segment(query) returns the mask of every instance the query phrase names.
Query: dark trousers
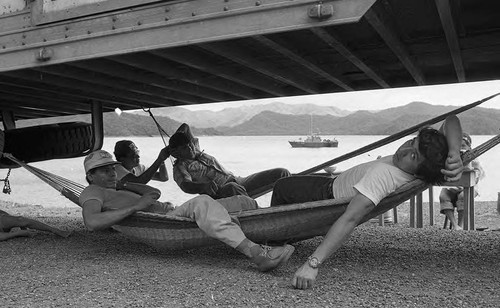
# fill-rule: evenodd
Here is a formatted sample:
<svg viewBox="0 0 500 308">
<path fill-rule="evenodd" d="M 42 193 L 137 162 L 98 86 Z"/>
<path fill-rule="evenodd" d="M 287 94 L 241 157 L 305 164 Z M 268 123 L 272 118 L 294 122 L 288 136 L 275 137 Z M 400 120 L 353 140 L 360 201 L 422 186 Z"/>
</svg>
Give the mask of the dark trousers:
<svg viewBox="0 0 500 308">
<path fill-rule="evenodd" d="M 285 177 L 289 177 L 291 174 L 287 169 L 281 168 L 275 168 L 255 173 L 250 175 L 246 177 L 236 177 L 235 182 L 230 182 L 219 188 L 216 198 L 224 198 L 236 195 L 244 195 L 248 196 L 248 193 L 251 193 L 257 189 L 274 183 L 278 180 Z"/>
<path fill-rule="evenodd" d="M 271 206 L 275 206 L 298 203 L 330 199 L 334 198 L 332 191 L 333 182 L 335 178 L 324 176 L 305 175 L 303 176 L 293 176 L 281 179 L 275 183 L 271 200 Z"/>
</svg>

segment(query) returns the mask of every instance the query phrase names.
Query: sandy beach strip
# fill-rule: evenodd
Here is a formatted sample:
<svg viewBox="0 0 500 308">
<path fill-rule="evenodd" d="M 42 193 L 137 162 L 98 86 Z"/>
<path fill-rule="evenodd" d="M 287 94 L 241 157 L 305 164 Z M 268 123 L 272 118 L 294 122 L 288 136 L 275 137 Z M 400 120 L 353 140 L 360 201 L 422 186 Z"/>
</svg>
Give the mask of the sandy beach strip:
<svg viewBox="0 0 500 308">
<path fill-rule="evenodd" d="M 133 242 L 115 231 L 89 232 L 84 229 L 79 208 L 43 208 L 39 206 L 11 204 L 0 204 L 0 208 L 14 215 L 23 215 L 74 232 L 68 239 L 41 232 L 32 238 L 21 238 L 0 242 L 0 273 L 0 307 L 452 307 L 498 307 L 500 300 L 500 231 L 458 231 L 442 230 L 443 216 L 438 214 L 435 203 L 435 225 L 430 227 L 428 217 L 424 217 L 424 229 L 408 228 L 408 204 L 399 205 L 398 212 L 399 224 L 381 227 L 370 222 L 357 228 L 348 242 L 331 258 L 322 265 L 316 286 L 312 290 L 300 291 L 292 288 L 290 282 L 295 271 L 314 250 L 320 241 L 320 237 L 294 244 L 296 251 L 288 265 L 270 273 L 259 273 L 243 255 L 225 246 L 219 246 L 181 251 L 158 251 L 142 244 Z M 492 229 L 500 226 L 500 216 L 496 213 L 496 202 L 476 202 L 476 226 Z"/>
</svg>

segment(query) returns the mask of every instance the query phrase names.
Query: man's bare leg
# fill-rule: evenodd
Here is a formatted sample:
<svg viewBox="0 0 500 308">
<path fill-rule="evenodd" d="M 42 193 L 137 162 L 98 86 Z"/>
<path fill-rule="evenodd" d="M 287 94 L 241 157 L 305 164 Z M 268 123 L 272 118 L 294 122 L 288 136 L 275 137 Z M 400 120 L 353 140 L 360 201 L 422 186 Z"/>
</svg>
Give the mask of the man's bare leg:
<svg viewBox="0 0 500 308">
<path fill-rule="evenodd" d="M 67 238 L 71 233 L 71 231 L 65 231 L 48 225 L 38 221 L 20 216 L 2 215 L 0 218 L 2 227 L 6 229 L 16 228 L 14 227 L 26 228 L 50 232 L 59 236 Z"/>
<path fill-rule="evenodd" d="M 454 230 L 462 230 L 463 228 L 457 224 L 457 222 L 454 215 L 454 210 L 445 210 L 443 211 L 445 215 L 448 219 L 451 225 L 451 229 Z"/>
</svg>

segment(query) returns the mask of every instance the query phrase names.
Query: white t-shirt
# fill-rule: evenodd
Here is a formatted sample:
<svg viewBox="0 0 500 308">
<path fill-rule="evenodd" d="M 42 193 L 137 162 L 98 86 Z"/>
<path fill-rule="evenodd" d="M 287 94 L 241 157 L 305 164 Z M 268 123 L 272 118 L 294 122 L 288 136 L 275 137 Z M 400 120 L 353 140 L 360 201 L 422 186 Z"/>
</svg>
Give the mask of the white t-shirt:
<svg viewBox="0 0 500 308">
<path fill-rule="evenodd" d="M 117 173 L 117 180 L 120 180 L 125 176 L 130 173 L 135 174 L 133 175 L 138 176 L 145 172 L 146 169 L 144 165 L 140 164 L 132 169 L 132 171 L 127 170 L 122 164 L 114 166 Z"/>
<path fill-rule="evenodd" d="M 341 173 L 335 180 L 333 184 L 333 194 L 335 198 L 354 197 L 358 192 L 368 198 L 376 205 L 384 198 L 391 193 L 404 184 L 415 179 L 414 175 L 405 172 L 397 167 L 393 164 L 391 155 L 353 167 Z"/>
</svg>

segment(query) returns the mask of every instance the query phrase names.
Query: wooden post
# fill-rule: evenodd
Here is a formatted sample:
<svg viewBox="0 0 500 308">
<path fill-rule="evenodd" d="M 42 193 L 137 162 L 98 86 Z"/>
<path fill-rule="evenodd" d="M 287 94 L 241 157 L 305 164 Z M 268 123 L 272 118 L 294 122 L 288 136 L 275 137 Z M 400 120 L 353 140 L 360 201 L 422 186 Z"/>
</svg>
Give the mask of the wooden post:
<svg viewBox="0 0 500 308">
<path fill-rule="evenodd" d="M 410 198 L 410 227 L 415 227 L 415 198 L 414 196 Z"/>
<path fill-rule="evenodd" d="M 423 226 L 423 210 L 422 197 L 422 193 L 418 193 L 416 196 L 416 227 L 418 228 L 422 228 Z"/>
<path fill-rule="evenodd" d="M 429 221 L 431 226 L 435 225 L 434 224 L 434 215 L 433 198 L 433 186 L 430 186 L 429 189 Z"/>
</svg>

